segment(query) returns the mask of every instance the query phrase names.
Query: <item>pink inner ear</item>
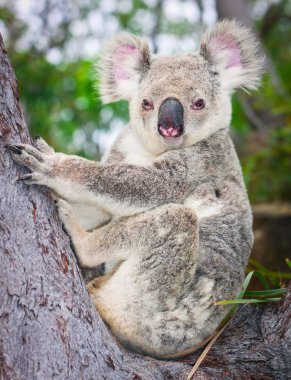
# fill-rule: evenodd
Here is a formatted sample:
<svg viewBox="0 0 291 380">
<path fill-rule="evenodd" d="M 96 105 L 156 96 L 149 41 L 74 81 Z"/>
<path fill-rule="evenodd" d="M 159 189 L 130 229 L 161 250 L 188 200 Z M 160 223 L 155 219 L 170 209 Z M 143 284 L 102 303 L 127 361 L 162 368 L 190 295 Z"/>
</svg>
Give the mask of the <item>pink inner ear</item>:
<svg viewBox="0 0 291 380">
<path fill-rule="evenodd" d="M 127 72 L 126 61 L 130 58 L 132 58 L 136 60 L 139 58 L 140 54 L 139 50 L 134 46 L 126 44 L 122 46 L 115 51 L 113 55 L 113 70 L 114 76 L 117 81 L 120 80 L 126 80 L 130 79 L 128 71 Z"/>
<path fill-rule="evenodd" d="M 228 54 L 227 59 L 227 63 L 226 68 L 228 68 L 238 66 L 242 66 L 240 50 L 237 45 L 234 41 L 230 36 L 219 36 L 215 39 L 214 44 L 217 50 L 222 50 L 227 51 Z"/>
</svg>

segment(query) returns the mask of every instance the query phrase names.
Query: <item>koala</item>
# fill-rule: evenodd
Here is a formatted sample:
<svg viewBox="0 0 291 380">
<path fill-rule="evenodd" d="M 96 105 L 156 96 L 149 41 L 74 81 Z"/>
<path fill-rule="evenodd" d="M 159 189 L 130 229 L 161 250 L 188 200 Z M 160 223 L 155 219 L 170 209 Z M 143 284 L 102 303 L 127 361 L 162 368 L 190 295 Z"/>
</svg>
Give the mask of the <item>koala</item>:
<svg viewBox="0 0 291 380">
<path fill-rule="evenodd" d="M 151 54 L 146 41 L 129 34 L 122 34 L 109 43 L 100 64 L 101 80 L 101 91 L 104 103 L 124 99 L 129 102 L 130 121 L 101 162 L 95 162 L 76 156 L 57 153 L 40 138 L 35 139 L 34 146 L 19 144 L 7 146 L 16 162 L 28 168 L 30 172 L 19 178 L 27 184 L 46 185 L 58 200 L 60 217 L 71 239 L 81 266 L 88 268 L 104 265 L 104 274 L 91 282 L 87 287 L 96 308 L 115 336 L 127 347 L 139 353 L 157 357 L 177 354 L 203 341 L 215 331 L 229 310 L 228 306 L 216 306 L 215 301 L 234 298 L 240 289 L 244 276 L 244 271 L 253 244 L 252 215 L 238 159 L 228 131 L 231 117 L 231 93 L 238 87 L 254 89 L 258 86 L 262 70 L 262 60 L 257 53 L 257 44 L 250 31 L 233 21 L 221 21 L 204 34 L 198 52 L 174 56 L 162 56 Z"/>
</svg>

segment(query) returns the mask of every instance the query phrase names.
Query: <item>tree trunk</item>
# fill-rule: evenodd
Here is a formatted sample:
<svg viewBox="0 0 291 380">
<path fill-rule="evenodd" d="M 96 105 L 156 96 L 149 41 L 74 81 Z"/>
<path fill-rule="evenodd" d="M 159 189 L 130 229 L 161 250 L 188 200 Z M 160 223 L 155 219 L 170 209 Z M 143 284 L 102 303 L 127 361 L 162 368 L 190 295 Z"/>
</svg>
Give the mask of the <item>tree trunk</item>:
<svg viewBox="0 0 291 380">
<path fill-rule="evenodd" d="M 16 80 L 9 63 L 2 39 L 0 43 L 0 158 L 0 252 L 1 258 L 0 281 L 0 379 L 36 379 L 43 380 L 56 379 L 85 380 L 98 379 L 131 380 L 185 379 L 200 352 L 180 361 L 164 361 L 138 355 L 123 348 L 112 336 L 96 312 L 90 301 L 67 237 L 62 230 L 53 202 L 47 190 L 39 187 L 29 187 L 15 180 L 25 169 L 14 164 L 3 146 L 7 143 L 31 142 L 19 104 Z M 287 296 L 283 302 L 265 307 L 244 307 L 218 340 L 194 376 L 195 379 L 253 379 L 287 378 L 288 364 L 290 370 L 290 353 L 287 339 L 290 308 Z"/>
</svg>

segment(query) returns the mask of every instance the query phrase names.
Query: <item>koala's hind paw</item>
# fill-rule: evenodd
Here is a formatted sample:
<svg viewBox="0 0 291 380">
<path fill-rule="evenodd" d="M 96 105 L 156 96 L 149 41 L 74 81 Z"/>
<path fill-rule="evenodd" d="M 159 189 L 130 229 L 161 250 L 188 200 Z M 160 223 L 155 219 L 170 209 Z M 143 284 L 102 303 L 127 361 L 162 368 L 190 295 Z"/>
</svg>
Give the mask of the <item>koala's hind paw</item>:
<svg viewBox="0 0 291 380">
<path fill-rule="evenodd" d="M 61 199 L 56 200 L 56 204 L 58 209 L 59 217 L 61 221 L 65 226 L 67 222 L 71 217 L 72 215 L 72 208 L 69 204 L 69 203 Z"/>
</svg>

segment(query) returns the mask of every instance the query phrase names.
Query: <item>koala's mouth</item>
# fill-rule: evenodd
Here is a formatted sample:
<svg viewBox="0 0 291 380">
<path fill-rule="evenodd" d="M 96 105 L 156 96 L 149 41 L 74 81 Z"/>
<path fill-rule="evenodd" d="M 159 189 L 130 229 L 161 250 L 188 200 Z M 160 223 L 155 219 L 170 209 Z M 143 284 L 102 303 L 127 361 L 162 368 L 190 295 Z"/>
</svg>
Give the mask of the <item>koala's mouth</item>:
<svg viewBox="0 0 291 380">
<path fill-rule="evenodd" d="M 167 98 L 161 105 L 159 110 L 158 121 L 158 132 L 163 138 L 164 142 L 170 145 L 176 145 L 180 141 L 179 137 L 184 133 L 183 107 L 179 100 L 172 98 Z"/>
<path fill-rule="evenodd" d="M 184 131 L 183 125 L 174 126 L 169 123 L 165 126 L 161 124 L 158 125 L 158 130 L 159 134 L 165 138 L 173 138 L 178 137 L 182 135 Z"/>
</svg>

